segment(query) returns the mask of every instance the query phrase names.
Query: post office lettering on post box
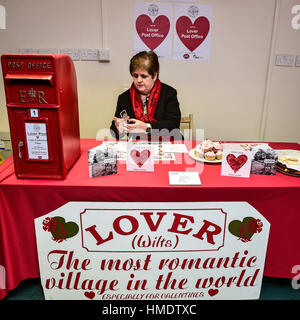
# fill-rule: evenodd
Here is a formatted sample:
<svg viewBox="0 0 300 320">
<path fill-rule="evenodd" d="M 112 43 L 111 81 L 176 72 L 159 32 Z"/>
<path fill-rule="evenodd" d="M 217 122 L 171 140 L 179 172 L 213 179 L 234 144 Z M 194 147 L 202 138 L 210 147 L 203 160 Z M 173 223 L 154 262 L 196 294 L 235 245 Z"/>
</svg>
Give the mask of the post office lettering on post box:
<svg viewBox="0 0 300 320">
<path fill-rule="evenodd" d="M 41 62 L 29 61 L 27 63 L 27 69 L 38 70 L 51 69 L 51 63 L 49 62 L 44 62 L 46 61 Z M 8 68 L 11 69 L 23 69 L 24 65 L 24 61 L 8 61 L 7 64 Z"/>
<path fill-rule="evenodd" d="M 27 64 L 27 68 L 30 69 L 50 69 L 51 65 L 50 62 L 28 62 Z"/>
<path fill-rule="evenodd" d="M 22 61 L 11 61 L 7 62 L 7 64 L 8 68 L 13 69 L 21 69 L 23 68 L 24 62 Z"/>
</svg>

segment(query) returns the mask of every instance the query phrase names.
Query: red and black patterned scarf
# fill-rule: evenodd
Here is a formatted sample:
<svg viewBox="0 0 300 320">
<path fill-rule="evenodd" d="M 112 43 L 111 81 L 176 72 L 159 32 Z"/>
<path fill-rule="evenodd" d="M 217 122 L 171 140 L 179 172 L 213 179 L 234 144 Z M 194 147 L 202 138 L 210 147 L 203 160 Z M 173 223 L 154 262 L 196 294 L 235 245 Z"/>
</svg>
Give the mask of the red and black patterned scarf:
<svg viewBox="0 0 300 320">
<path fill-rule="evenodd" d="M 136 119 L 147 123 L 152 122 L 156 122 L 156 121 L 153 117 L 157 106 L 161 90 L 161 83 L 159 79 L 158 78 L 155 82 L 150 94 L 148 103 L 147 114 L 143 115 L 143 108 L 141 99 L 137 89 L 135 87 L 133 83 L 132 84 L 130 90 L 130 97 L 131 101 L 134 111 Z"/>
</svg>

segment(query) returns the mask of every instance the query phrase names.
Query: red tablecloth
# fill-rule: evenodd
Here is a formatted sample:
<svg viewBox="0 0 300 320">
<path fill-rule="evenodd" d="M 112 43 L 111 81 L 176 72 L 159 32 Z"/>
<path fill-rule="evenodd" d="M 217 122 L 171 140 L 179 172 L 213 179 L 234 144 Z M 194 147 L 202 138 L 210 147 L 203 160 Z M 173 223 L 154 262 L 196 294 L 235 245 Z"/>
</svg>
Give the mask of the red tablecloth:
<svg viewBox="0 0 300 320">
<path fill-rule="evenodd" d="M 67 176 L 66 180 L 20 180 L 15 178 L 12 156 L 0 166 L 0 277 L 6 275 L 6 284 L 0 283 L 0 299 L 4 297 L 8 291 L 14 289 L 23 279 L 39 277 L 39 271 L 34 226 L 34 219 L 50 212 L 70 201 L 146 201 L 178 201 L 182 202 L 199 201 L 246 201 L 261 213 L 271 224 L 269 240 L 264 275 L 274 277 L 291 278 L 295 276 L 292 272 L 293 265 L 300 265 L 299 229 L 300 221 L 300 207 L 299 203 L 300 187 L 300 179 L 279 173 L 274 176 L 251 175 L 249 179 L 220 176 L 221 164 L 205 164 L 193 161 L 188 155 L 176 154 L 176 161 L 155 163 L 155 173 L 127 172 L 125 162 L 120 161 L 118 167 L 118 174 L 109 176 L 94 178 L 89 178 L 87 152 L 90 148 L 100 145 L 99 141 L 84 139 L 81 142 L 82 155 Z M 168 171 L 186 171 L 200 171 L 201 186 L 169 186 Z M 269 143 L 275 149 L 295 149 L 300 150 L 300 145 L 296 143 Z M 185 142 L 189 150 L 195 146 L 195 142 Z"/>
</svg>

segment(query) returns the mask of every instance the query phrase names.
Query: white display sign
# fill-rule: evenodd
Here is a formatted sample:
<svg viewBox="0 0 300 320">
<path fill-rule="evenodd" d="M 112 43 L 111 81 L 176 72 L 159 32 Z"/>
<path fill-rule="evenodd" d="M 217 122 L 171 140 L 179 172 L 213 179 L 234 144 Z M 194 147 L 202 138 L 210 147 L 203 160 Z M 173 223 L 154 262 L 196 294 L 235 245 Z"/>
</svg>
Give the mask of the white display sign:
<svg viewBox="0 0 300 320">
<path fill-rule="evenodd" d="M 168 202 L 164 203 L 148 202 L 133 203 L 119 202 L 71 202 L 46 215 L 35 219 L 35 225 L 41 280 L 46 299 L 143 300 L 172 299 L 176 300 L 233 299 L 259 299 L 270 225 L 262 215 L 246 202 Z"/>
<path fill-rule="evenodd" d="M 184 4 L 176 4 L 175 7 L 174 40 L 173 47 L 173 58 L 180 60 L 191 60 L 195 61 L 208 60 L 210 56 L 210 45 L 212 13 L 212 5 Z"/>
<path fill-rule="evenodd" d="M 160 59 L 171 59 L 171 36 L 170 31 L 172 23 L 172 4 L 168 3 L 158 3 L 136 2 L 134 9 L 134 53 L 137 53 L 141 51 L 145 51 L 154 50 Z"/>
<path fill-rule="evenodd" d="M 27 122 L 25 124 L 25 128 L 27 144 L 28 158 L 31 159 L 45 160 L 49 160 L 47 134 L 46 123 L 39 123 L 35 122 L 31 123 Z"/>
</svg>

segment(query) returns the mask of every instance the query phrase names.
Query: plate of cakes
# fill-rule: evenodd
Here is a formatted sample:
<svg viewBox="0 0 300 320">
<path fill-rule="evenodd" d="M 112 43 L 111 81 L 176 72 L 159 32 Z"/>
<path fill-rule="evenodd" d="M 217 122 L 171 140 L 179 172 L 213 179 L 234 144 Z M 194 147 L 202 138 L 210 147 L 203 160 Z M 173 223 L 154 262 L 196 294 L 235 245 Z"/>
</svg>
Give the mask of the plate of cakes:
<svg viewBox="0 0 300 320">
<path fill-rule="evenodd" d="M 211 141 L 210 139 L 206 139 L 199 144 L 194 148 L 190 150 L 189 154 L 191 158 L 197 161 L 199 161 L 207 163 L 220 163 L 222 162 L 223 152 L 223 144 L 218 141 Z"/>
<path fill-rule="evenodd" d="M 277 171 L 288 175 L 300 177 L 300 151 L 296 150 L 279 150 L 278 155 L 278 161 L 276 165 Z"/>
</svg>

